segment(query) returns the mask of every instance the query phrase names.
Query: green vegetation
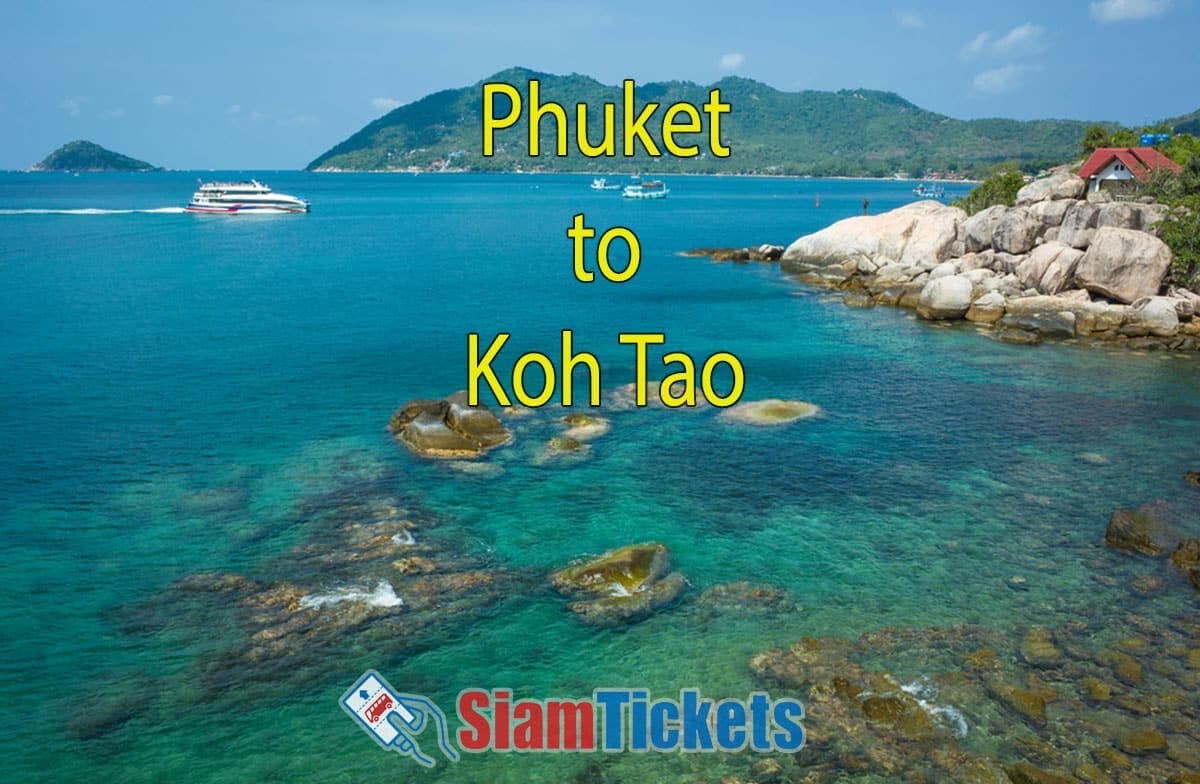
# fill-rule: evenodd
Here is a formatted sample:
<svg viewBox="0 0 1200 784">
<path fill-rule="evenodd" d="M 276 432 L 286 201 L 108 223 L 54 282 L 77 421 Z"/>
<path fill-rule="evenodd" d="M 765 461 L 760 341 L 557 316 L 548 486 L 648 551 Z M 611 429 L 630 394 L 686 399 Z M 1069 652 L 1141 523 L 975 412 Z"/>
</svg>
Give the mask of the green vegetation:
<svg viewBox="0 0 1200 784">
<path fill-rule="evenodd" d="M 70 142 L 59 148 L 33 167 L 33 171 L 78 171 L 101 172 L 136 172 L 155 171 L 159 169 L 148 163 L 114 152 L 92 142 L 80 140 Z"/>
<path fill-rule="evenodd" d="M 1172 265 L 1170 273 L 1171 281 L 1194 290 L 1200 282 L 1200 195 L 1189 195 L 1181 198 L 1175 202 L 1173 211 L 1159 226 L 1160 237 L 1172 249 Z"/>
<path fill-rule="evenodd" d="M 571 155 L 561 159 L 544 152 L 553 149 L 553 121 L 545 118 L 540 129 L 543 156 L 528 158 L 528 125 L 524 116 L 513 128 L 498 133 L 496 156 L 481 157 L 482 83 L 503 81 L 517 87 L 527 105 L 528 79 L 539 78 L 543 103 L 553 100 L 564 105 L 573 124 L 575 103 L 589 105 L 589 139 L 601 139 L 600 106 L 615 102 L 618 129 L 622 121 L 620 86 L 609 86 L 583 75 L 554 76 L 517 68 L 506 70 L 470 87 L 439 92 L 399 108 L 373 122 L 310 163 L 308 169 L 390 170 L 448 168 L 476 171 L 543 171 L 744 173 L 832 176 L 889 176 L 900 170 L 919 177 L 930 171 L 979 175 L 998 162 L 1016 159 L 1023 170 L 1034 171 L 1072 156 L 1088 123 L 1059 120 L 1024 122 L 1002 119 L 958 120 L 921 109 L 893 93 L 863 90 L 783 92 L 746 78 L 728 77 L 709 87 L 687 82 L 647 83 L 637 87 L 638 106 L 652 100 L 665 106 L 681 100 L 702 106 L 714 86 L 733 110 L 722 119 L 723 141 L 732 147 L 732 157 L 721 159 L 704 154 L 690 159 L 645 156 L 588 159 L 576 152 L 572 134 Z M 680 134 L 682 143 L 696 142 L 707 150 L 707 138 Z M 656 127 L 662 110 L 647 127 Z"/>
<path fill-rule="evenodd" d="M 995 205 L 1014 206 L 1018 192 L 1024 184 L 1024 177 L 1018 166 L 1013 161 L 994 166 L 990 175 L 966 196 L 953 202 L 952 206 L 960 207 L 972 215 L 982 210 Z"/>
<path fill-rule="evenodd" d="M 1185 133 L 1176 148 L 1186 154 L 1172 158 L 1183 166 L 1182 172 L 1156 172 L 1145 190 L 1158 200 L 1172 207 L 1171 213 L 1159 225 L 1159 235 L 1171 249 L 1173 258 L 1169 281 L 1196 290 L 1200 285 L 1200 139 Z"/>
</svg>

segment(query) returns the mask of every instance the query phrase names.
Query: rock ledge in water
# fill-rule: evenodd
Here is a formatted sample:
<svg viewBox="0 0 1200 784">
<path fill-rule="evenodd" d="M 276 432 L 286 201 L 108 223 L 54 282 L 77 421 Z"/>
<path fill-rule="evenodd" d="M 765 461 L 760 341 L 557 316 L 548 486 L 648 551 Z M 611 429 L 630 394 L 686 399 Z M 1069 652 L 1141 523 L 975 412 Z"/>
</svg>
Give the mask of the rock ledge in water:
<svg viewBox="0 0 1200 784">
<path fill-rule="evenodd" d="M 766 399 L 757 401 L 750 401 L 739 403 L 724 411 L 720 416 L 728 420 L 759 426 L 773 426 L 787 424 L 797 420 L 815 416 L 822 410 L 814 404 L 796 400 Z"/>
<path fill-rule="evenodd" d="M 580 598 L 567 606 L 585 622 L 597 626 L 611 626 L 638 622 L 676 599 L 686 590 L 686 580 L 681 574 L 670 571 L 670 557 L 666 546 L 659 542 L 622 547 L 556 571 L 550 575 L 550 583 L 559 593 Z"/>
<path fill-rule="evenodd" d="M 459 458 L 480 456 L 491 449 L 509 443 L 512 435 L 486 405 L 469 406 L 466 392 L 458 392 L 443 400 L 416 399 L 408 402 L 394 412 L 388 424 L 388 430 L 420 456 L 435 458 Z"/>
</svg>

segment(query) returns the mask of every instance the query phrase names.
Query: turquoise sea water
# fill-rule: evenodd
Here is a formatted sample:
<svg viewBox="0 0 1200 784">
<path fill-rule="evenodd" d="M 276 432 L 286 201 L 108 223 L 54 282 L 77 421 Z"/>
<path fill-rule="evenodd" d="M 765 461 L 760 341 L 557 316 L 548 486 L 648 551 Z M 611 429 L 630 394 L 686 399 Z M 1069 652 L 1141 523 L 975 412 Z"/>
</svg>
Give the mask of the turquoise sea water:
<svg viewBox="0 0 1200 784">
<path fill-rule="evenodd" d="M 1109 620 L 1133 612 L 1155 620 L 1195 609 L 1188 591 L 1139 600 L 1126 584 L 1152 567 L 1107 553 L 1099 542 L 1112 509 L 1160 499 L 1195 509 L 1196 496 L 1181 474 L 1200 467 L 1200 365 L 1194 357 L 1002 344 L 968 329 L 932 328 L 895 309 L 858 310 L 783 278 L 774 264 L 720 265 L 675 254 L 697 246 L 785 243 L 842 217 L 910 202 L 911 183 L 674 177 L 667 201 L 633 203 L 588 189 L 589 177 L 320 175 L 261 172 L 272 188 L 312 200 L 311 215 L 235 218 L 180 214 L 197 175 L 0 175 L 0 556 L 3 571 L 0 753 L 9 780 L 361 781 L 410 777 L 454 781 L 564 781 L 596 761 L 568 756 L 481 755 L 428 773 L 375 747 L 339 710 L 336 700 L 366 667 L 380 669 L 395 686 L 450 704 L 462 687 L 512 687 L 525 697 L 586 696 L 598 685 L 646 686 L 663 695 L 694 685 L 715 696 L 741 696 L 758 687 L 746 665 L 752 654 L 808 636 L 854 636 L 880 628 L 973 624 L 1008 630 L 1086 619 L 1101 637 Z M 390 412 L 409 398 L 445 395 L 466 386 L 466 333 L 513 333 L 499 366 L 530 349 L 556 356 L 564 328 L 602 361 L 605 397 L 634 378 L 633 350 L 617 343 L 618 332 L 665 332 L 668 350 L 736 353 L 747 370 L 744 399 L 791 398 L 819 404 L 822 416 L 774 429 L 731 424 L 712 411 L 602 410 L 612 426 L 581 459 L 545 459 L 560 408 L 506 419 L 517 439 L 470 471 L 413 457 L 384 432 Z M 380 574 L 295 555 L 336 548 L 338 526 L 362 517 L 364 505 L 399 507 L 416 525 L 416 540 L 514 576 L 502 599 L 416 627 L 352 626 L 265 666 L 236 656 L 254 630 L 222 595 L 180 598 L 175 582 L 202 572 L 229 572 L 313 594 L 374 589 Z M 543 584 L 545 573 L 582 555 L 649 539 L 665 542 L 691 585 L 686 601 L 630 628 L 596 629 L 581 625 Z M 566 230 L 578 211 L 597 229 L 620 224 L 637 232 L 644 253 L 640 273 L 627 284 L 575 282 Z M 605 781 L 716 780 L 749 764 L 735 755 L 603 759 Z M 718 583 L 749 579 L 788 591 L 788 610 L 761 615 L 705 605 L 697 598 Z M 918 660 L 891 663 L 908 678 L 925 675 Z"/>
</svg>

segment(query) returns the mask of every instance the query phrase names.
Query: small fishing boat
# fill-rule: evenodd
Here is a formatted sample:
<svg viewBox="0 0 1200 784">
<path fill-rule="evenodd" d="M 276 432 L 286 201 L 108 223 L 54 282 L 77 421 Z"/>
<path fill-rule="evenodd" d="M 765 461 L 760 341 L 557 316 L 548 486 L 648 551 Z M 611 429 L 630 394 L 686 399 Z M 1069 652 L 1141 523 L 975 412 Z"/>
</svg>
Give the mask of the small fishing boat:
<svg viewBox="0 0 1200 784">
<path fill-rule="evenodd" d="M 945 191 L 943 186 L 939 184 L 921 183 L 913 189 L 913 194 L 921 198 L 934 199 L 943 199 L 945 196 Z"/>
<path fill-rule="evenodd" d="M 609 183 L 606 178 L 602 177 L 594 178 L 590 187 L 592 190 L 603 191 L 611 191 L 621 189 L 621 185 L 614 183 Z"/>
</svg>

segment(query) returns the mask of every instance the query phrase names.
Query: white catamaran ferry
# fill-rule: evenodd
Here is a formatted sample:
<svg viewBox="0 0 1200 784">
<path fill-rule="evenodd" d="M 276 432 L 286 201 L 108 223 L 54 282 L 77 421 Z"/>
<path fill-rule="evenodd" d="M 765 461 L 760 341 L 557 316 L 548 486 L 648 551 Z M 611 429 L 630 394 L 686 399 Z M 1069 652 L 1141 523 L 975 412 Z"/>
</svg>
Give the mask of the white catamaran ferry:
<svg viewBox="0 0 1200 784">
<path fill-rule="evenodd" d="M 269 187 L 255 180 L 247 182 L 216 182 L 202 183 L 185 210 L 190 212 L 232 214 L 246 213 L 260 214 L 306 213 L 310 210 L 310 203 L 287 194 L 273 193 Z"/>
</svg>

